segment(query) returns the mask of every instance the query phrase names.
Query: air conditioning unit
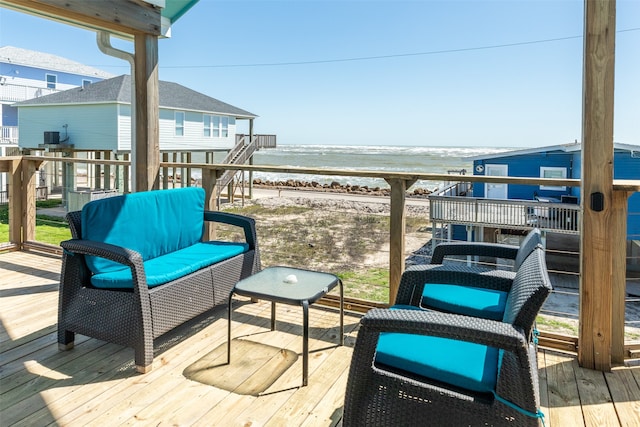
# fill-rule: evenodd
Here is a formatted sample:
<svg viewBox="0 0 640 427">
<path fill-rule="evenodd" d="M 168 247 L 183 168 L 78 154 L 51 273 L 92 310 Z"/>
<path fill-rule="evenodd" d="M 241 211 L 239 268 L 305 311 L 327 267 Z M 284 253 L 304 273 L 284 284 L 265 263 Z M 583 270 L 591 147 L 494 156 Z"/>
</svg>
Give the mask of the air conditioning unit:
<svg viewBox="0 0 640 427">
<path fill-rule="evenodd" d="M 44 144 L 59 144 L 60 142 L 60 133 L 56 131 L 45 131 L 44 134 Z"/>
</svg>

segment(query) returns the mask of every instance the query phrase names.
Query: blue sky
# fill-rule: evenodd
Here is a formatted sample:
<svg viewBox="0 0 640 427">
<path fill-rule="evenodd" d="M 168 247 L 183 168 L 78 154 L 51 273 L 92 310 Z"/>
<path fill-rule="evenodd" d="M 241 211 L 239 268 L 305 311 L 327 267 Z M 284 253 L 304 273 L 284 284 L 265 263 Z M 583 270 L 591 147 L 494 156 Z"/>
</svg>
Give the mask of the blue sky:
<svg viewBox="0 0 640 427">
<path fill-rule="evenodd" d="M 176 82 L 259 115 L 254 131 L 277 134 L 280 144 L 416 145 L 425 146 L 530 147 L 566 143 L 581 139 L 583 1 L 379 1 L 223 1 L 201 0 L 173 26 L 171 38 L 160 40 L 160 79 Z M 127 63 L 100 53 L 95 42 L 96 33 L 0 8 L 0 43 L 55 54 L 118 74 L 129 73 Z M 640 145 L 640 0 L 617 0 L 616 72 L 614 141 Z M 117 46 L 132 51 L 132 44 L 118 41 Z"/>
</svg>

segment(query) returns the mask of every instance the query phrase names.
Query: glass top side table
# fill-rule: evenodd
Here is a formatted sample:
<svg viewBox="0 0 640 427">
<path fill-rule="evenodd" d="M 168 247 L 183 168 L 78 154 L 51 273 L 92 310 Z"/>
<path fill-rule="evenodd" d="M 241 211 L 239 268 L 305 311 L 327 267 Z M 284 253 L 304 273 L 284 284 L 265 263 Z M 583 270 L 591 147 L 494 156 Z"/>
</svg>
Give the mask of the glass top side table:
<svg viewBox="0 0 640 427">
<path fill-rule="evenodd" d="M 253 275 L 238 282 L 230 293 L 228 309 L 228 322 L 227 363 L 230 363 L 231 351 L 231 333 L 232 299 L 234 294 L 271 301 L 271 330 L 275 330 L 275 307 L 277 303 L 303 306 L 303 386 L 308 385 L 308 330 L 309 326 L 308 315 L 308 307 L 338 285 L 340 289 L 340 345 L 344 345 L 344 296 L 343 283 L 337 276 L 327 273 L 288 267 L 268 267 Z"/>
</svg>

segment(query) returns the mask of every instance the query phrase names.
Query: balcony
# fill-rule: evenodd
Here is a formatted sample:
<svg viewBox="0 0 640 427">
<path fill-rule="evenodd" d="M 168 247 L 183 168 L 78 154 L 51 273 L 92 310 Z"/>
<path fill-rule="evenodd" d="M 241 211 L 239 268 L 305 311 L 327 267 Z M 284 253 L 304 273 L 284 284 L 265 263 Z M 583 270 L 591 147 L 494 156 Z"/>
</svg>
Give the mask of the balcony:
<svg viewBox="0 0 640 427">
<path fill-rule="evenodd" d="M 163 422 L 184 425 L 214 425 L 223 421 L 240 425 L 335 425 L 339 423 L 348 366 L 361 312 L 370 307 L 391 304 L 406 258 L 414 253 L 407 225 L 410 220 L 406 191 L 416 179 L 445 180 L 451 176 L 364 172 L 358 174 L 386 181 L 391 188 L 391 198 L 380 201 L 388 208 L 382 216 L 389 221 L 381 247 L 385 279 L 377 291 L 370 277 L 358 285 L 345 277 L 345 284 L 352 293 L 347 302 L 349 310 L 345 322 L 348 336 L 344 347 L 336 347 L 338 317 L 334 299 L 328 298 L 323 305 L 314 305 L 311 310 L 311 355 L 309 387 L 299 388 L 301 357 L 258 396 L 187 380 L 183 374 L 186 367 L 224 346 L 226 339 L 225 309 L 218 309 L 160 338 L 157 343 L 153 371 L 143 377 L 135 373 L 130 349 L 87 338 L 80 338 L 73 352 L 58 352 L 56 342 L 57 291 L 60 269 L 59 248 L 42 243 L 36 233 L 36 172 L 48 162 L 64 162 L 67 167 L 78 164 L 116 173 L 128 166 L 128 162 L 28 156 L 0 159 L 0 171 L 9 172 L 9 239 L 0 255 L 2 274 L 0 309 L 3 328 L 1 346 L 2 417 L 11 424 L 38 425 L 54 423 L 62 425 L 149 422 Z M 616 330 L 628 331 L 620 350 L 626 363 L 618 362 L 612 371 L 603 373 L 579 367 L 575 356 L 579 341 L 577 331 L 562 332 L 552 329 L 557 322 L 579 321 L 578 313 L 552 313 L 547 310 L 540 318 L 539 327 L 543 333 L 539 353 L 542 405 L 547 427 L 579 423 L 586 425 L 620 425 L 640 423 L 640 378 L 631 366 L 638 362 L 639 336 L 633 332 L 638 326 L 637 320 L 627 318 Z M 269 331 L 269 305 L 241 300 L 234 307 L 234 337 L 289 349 L 300 355 L 301 316 L 294 307 L 279 306 L 277 333 Z M 225 169 L 355 176 L 353 171 L 285 169 L 264 166 L 187 164 L 162 162 L 164 176 L 171 169 L 187 168 L 200 169 L 209 200 L 214 201 L 216 177 Z M 260 354 L 236 361 L 257 364 L 248 371 L 246 364 L 225 374 L 237 386 L 263 384 L 265 369 L 259 370 Z M 370 220 L 361 216 L 354 224 L 354 236 L 371 236 L 363 227 Z M 276 229 L 263 226 L 262 241 L 275 240 Z M 301 248 L 281 244 L 276 245 L 282 257 Z M 640 183 L 618 184 L 619 191 L 640 190 Z M 376 296 L 355 295 L 356 287 L 371 288 Z M 577 289 L 573 295 L 559 295 L 577 307 L 579 296 Z M 305 262 L 323 264 L 314 251 L 309 251 Z M 639 305 L 637 298 L 623 301 L 628 310 Z M 332 258 L 340 260 L 346 249 L 337 249 Z M 432 218 L 422 217 L 422 228 L 427 229 Z M 577 185 L 576 180 L 564 180 L 563 185 Z M 169 185 L 192 185 L 189 180 Z M 531 179 L 531 185 L 540 185 L 540 179 Z M 324 264 L 327 269 L 341 268 L 337 265 Z M 315 220 L 325 220 L 316 213 Z"/>
<path fill-rule="evenodd" d="M 13 84 L 9 83 L 0 84 L 0 101 L 7 102 L 19 102 L 59 92 L 59 90 L 50 88 Z"/>
</svg>

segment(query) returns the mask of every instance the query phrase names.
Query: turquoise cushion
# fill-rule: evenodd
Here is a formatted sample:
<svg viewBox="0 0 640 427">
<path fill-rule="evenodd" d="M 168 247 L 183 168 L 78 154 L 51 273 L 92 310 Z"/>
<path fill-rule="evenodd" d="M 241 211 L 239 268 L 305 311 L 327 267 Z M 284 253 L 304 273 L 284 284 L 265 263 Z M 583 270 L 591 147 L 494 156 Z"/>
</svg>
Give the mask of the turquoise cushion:
<svg viewBox="0 0 640 427">
<path fill-rule="evenodd" d="M 477 392 L 492 392 L 495 388 L 497 375 L 499 350 L 495 348 L 473 343 L 437 337 L 397 333 L 381 333 L 377 346 L 375 361 L 382 364 L 465 389 Z"/>
<path fill-rule="evenodd" d="M 188 247 L 201 240 L 204 227 L 204 189 L 192 187 L 167 190 L 134 193 L 93 201 L 84 206 L 81 214 L 83 239 L 109 243 L 139 252 L 145 261 Z M 88 266 L 94 274 L 104 273 L 123 269 L 122 265 L 103 258 L 86 256 Z"/>
<path fill-rule="evenodd" d="M 496 290 L 487 289 L 467 286 L 448 284 L 426 284 L 423 292 L 422 305 L 426 308 L 470 316 L 502 321 L 503 317 L 508 293 Z"/>
<path fill-rule="evenodd" d="M 164 284 L 198 270 L 247 251 L 250 247 L 245 243 L 237 243 L 212 241 L 198 243 L 183 249 L 143 262 L 148 286 L 152 287 Z M 92 285 L 99 288 L 120 289 L 133 289 L 131 271 L 129 267 L 93 275 L 91 279 Z"/>
</svg>

